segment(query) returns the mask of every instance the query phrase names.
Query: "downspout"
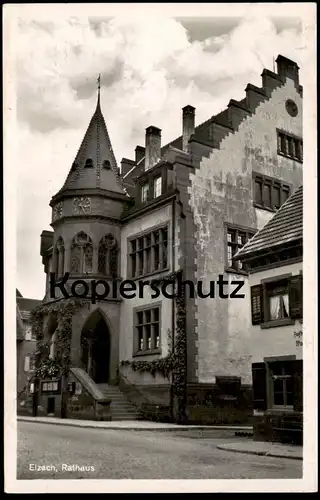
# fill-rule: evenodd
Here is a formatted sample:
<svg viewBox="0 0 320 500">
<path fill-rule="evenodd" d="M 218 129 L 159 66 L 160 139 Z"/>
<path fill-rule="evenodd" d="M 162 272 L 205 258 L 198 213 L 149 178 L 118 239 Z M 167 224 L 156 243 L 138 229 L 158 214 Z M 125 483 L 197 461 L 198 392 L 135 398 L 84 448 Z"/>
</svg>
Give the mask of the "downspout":
<svg viewBox="0 0 320 500">
<path fill-rule="evenodd" d="M 176 232 L 176 201 L 180 207 L 179 216 L 185 225 L 186 216 L 183 211 L 183 204 L 180 199 L 180 193 L 178 189 L 176 190 L 177 197 L 174 198 L 172 204 L 172 221 L 173 219 L 172 228 L 172 271 L 175 272 L 175 246 L 176 242 L 175 238 Z M 172 354 L 175 350 L 175 333 L 176 327 L 175 323 L 176 317 L 176 307 L 175 300 L 173 300 L 172 305 Z M 171 390 L 170 392 L 171 401 L 170 403 L 171 405 L 172 419 L 174 415 L 173 410 L 174 393 L 173 395 L 173 378 L 171 381 Z M 185 246 L 186 242 L 184 240 L 183 245 L 183 250 L 184 268 L 185 266 Z"/>
<path fill-rule="evenodd" d="M 174 197 L 172 201 L 172 257 L 171 255 L 172 261 L 172 272 L 175 272 L 175 247 L 176 239 L 175 241 L 176 227 L 176 198 Z M 175 344 L 175 299 L 172 299 L 172 323 L 171 346 L 171 353 L 174 354 Z M 173 400 L 174 402 L 173 395 L 173 377 L 171 373 L 170 399 L 170 406 L 171 418 L 173 421 Z"/>
<path fill-rule="evenodd" d="M 176 198 L 173 198 L 172 203 L 172 272 L 175 272 L 175 244 L 176 222 L 175 217 L 176 219 Z M 171 340 L 172 344 L 171 349 L 172 347 L 172 353 L 174 353 L 174 349 L 175 327 L 175 300 L 173 300 L 172 303 L 172 336 Z"/>
</svg>

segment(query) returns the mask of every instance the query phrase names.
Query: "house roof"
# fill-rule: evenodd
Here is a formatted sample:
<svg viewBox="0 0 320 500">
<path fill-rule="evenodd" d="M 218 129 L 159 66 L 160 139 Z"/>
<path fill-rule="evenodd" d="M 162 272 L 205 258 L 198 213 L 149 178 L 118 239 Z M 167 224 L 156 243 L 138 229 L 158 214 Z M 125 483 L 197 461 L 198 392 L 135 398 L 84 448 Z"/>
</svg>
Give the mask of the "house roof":
<svg viewBox="0 0 320 500">
<path fill-rule="evenodd" d="M 41 300 L 26 298 L 21 297 L 17 297 L 17 308 L 19 309 L 20 315 L 22 319 L 28 319 L 31 311 L 41 304 Z"/>
<path fill-rule="evenodd" d="M 106 125 L 100 106 L 100 92 L 99 90 L 96 109 L 92 117 L 84 137 L 63 187 L 58 194 L 60 194 L 70 189 L 78 189 L 99 188 L 121 194 L 126 194 L 120 178 L 115 157 Z M 85 166 L 88 159 L 92 161 L 92 166 Z"/>
<path fill-rule="evenodd" d="M 24 329 L 23 318 L 20 310 L 18 304 L 16 304 L 16 319 L 17 333 L 17 337 L 19 338 L 23 337 L 24 331 Z"/>
<path fill-rule="evenodd" d="M 256 233 L 239 251 L 234 258 L 237 260 L 243 260 L 256 254 L 267 250 L 276 249 L 276 248 L 298 240 L 302 240 L 303 236 L 303 188 L 301 185 L 287 200 L 265 226 Z"/>
</svg>

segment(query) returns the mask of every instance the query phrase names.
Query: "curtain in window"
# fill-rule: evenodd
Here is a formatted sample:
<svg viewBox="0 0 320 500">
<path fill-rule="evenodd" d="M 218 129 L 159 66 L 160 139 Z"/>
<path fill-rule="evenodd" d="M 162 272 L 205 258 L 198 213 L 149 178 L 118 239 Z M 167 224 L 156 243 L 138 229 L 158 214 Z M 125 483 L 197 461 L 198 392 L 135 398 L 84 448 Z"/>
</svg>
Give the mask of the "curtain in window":
<svg viewBox="0 0 320 500">
<path fill-rule="evenodd" d="M 280 315 L 280 295 L 276 296 L 271 296 L 270 299 L 270 320 L 274 320 L 279 319 Z"/>
<path fill-rule="evenodd" d="M 289 317 L 289 295 L 287 294 L 282 296 L 283 303 L 283 307 L 284 317 Z"/>
</svg>

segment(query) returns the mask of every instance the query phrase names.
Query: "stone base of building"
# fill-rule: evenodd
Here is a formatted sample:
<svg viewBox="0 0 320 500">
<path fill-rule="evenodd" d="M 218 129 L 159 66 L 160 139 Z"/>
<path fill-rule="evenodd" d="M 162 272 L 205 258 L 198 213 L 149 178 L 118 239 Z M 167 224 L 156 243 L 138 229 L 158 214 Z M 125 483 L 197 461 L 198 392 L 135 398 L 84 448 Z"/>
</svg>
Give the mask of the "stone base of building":
<svg viewBox="0 0 320 500">
<path fill-rule="evenodd" d="M 269 411 L 259 415 L 255 415 L 253 418 L 253 439 L 259 441 L 277 442 L 303 445 L 303 414 L 300 412 L 276 412 Z"/>
<path fill-rule="evenodd" d="M 90 386 L 90 377 L 80 369 L 71 369 L 66 382 L 66 390 L 62 392 L 60 384 L 55 394 L 50 381 L 40 381 L 39 391 L 34 397 L 35 399 L 30 407 L 17 411 L 21 415 L 51 416 L 58 418 L 72 418 L 88 420 L 111 420 L 110 401 L 105 400 L 98 394 L 93 382 Z M 215 384 L 193 383 L 186 386 L 185 417 L 181 423 L 198 425 L 250 425 L 252 421 L 252 409 L 251 386 L 239 385 L 232 394 L 221 390 L 221 386 Z M 175 400 L 173 388 L 170 383 L 134 385 L 123 379 L 119 379 L 119 389 L 138 410 L 140 418 L 147 420 L 172 423 L 177 422 L 177 416 L 175 410 Z"/>
<path fill-rule="evenodd" d="M 216 384 L 189 384 L 187 387 L 187 402 L 186 409 L 187 423 L 194 424 L 219 425 L 247 424 L 250 425 L 252 418 L 252 405 L 251 386 L 240 385 L 230 394 L 221 390 L 220 386 Z"/>
</svg>

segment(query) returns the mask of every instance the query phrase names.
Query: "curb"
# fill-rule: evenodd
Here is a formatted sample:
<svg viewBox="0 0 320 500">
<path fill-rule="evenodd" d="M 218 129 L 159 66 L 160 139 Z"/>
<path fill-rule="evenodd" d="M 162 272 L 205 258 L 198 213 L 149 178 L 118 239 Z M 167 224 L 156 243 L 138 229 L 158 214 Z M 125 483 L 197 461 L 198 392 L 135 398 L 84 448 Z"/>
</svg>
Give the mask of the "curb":
<svg viewBox="0 0 320 500">
<path fill-rule="evenodd" d="M 264 451 L 263 451 L 241 450 L 233 448 L 228 447 L 228 448 L 224 447 L 224 445 L 217 445 L 216 447 L 221 450 L 226 451 L 237 453 L 249 454 L 253 455 L 264 456 L 279 458 L 285 458 L 294 460 L 298 460 L 302 461 L 304 457 L 300 457 L 292 455 L 285 455 L 283 454 Z"/>
<path fill-rule="evenodd" d="M 151 427 L 143 427 L 131 426 L 125 427 L 109 424 L 111 425 L 96 425 L 93 423 L 80 424 L 84 421 L 79 420 L 79 422 L 67 422 L 63 420 L 59 421 L 41 420 L 35 419 L 31 417 L 18 417 L 16 421 L 30 422 L 42 424 L 57 425 L 61 425 L 65 426 L 83 428 L 111 430 L 136 431 L 155 431 L 166 432 L 179 431 L 202 430 L 223 430 L 221 431 L 227 430 L 236 432 L 240 430 L 247 430 L 252 428 L 248 427 L 241 427 L 219 426 L 187 426 L 187 425 L 172 427 L 157 427 L 159 426 Z"/>
</svg>

